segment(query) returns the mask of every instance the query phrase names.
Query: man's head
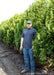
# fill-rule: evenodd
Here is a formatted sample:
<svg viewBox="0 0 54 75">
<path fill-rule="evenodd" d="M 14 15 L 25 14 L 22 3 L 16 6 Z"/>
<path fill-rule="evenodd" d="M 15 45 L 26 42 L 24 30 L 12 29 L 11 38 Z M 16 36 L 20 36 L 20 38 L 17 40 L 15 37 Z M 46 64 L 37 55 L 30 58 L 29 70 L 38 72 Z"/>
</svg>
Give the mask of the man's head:
<svg viewBox="0 0 54 75">
<path fill-rule="evenodd" d="M 31 21 L 27 21 L 27 28 L 31 28 L 32 24 L 32 22 Z"/>
</svg>

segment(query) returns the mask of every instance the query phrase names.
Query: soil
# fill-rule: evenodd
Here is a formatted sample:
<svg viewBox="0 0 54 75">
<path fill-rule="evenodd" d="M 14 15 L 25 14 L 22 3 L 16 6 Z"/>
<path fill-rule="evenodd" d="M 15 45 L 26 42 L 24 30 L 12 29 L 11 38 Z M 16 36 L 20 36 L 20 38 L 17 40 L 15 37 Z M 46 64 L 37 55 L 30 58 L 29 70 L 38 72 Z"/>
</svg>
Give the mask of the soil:
<svg viewBox="0 0 54 75">
<path fill-rule="evenodd" d="M 30 71 L 26 73 L 22 74 L 20 73 L 22 69 L 23 71 L 24 68 L 25 63 L 24 65 L 24 59 L 22 54 L 18 53 L 18 51 L 15 51 L 7 45 L 7 44 L 0 40 L 0 75 L 30 75 Z M 36 75 L 54 75 L 53 71 L 52 73 L 50 72 L 45 71 L 47 70 L 42 70 L 41 68 L 36 67 Z"/>
</svg>

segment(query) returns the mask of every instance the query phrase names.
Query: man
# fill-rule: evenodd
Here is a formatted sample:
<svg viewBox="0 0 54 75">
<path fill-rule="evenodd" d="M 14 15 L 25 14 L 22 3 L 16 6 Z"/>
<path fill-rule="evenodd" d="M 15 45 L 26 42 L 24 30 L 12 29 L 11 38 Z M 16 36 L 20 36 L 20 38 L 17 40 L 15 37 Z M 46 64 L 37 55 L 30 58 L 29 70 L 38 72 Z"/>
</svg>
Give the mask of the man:
<svg viewBox="0 0 54 75">
<path fill-rule="evenodd" d="M 29 58 L 30 60 L 31 70 L 31 74 L 34 75 L 35 73 L 35 62 L 33 54 L 33 50 L 34 46 L 33 47 L 32 42 L 35 38 L 36 35 L 37 37 L 36 30 L 35 28 L 32 28 L 32 22 L 31 21 L 27 21 L 27 28 L 23 30 L 21 37 L 20 50 L 21 51 L 23 47 L 24 60 L 25 64 L 24 70 L 21 71 L 21 73 L 25 73 L 25 72 L 29 71 Z M 22 47 L 22 45 L 23 45 L 23 46 Z"/>
</svg>

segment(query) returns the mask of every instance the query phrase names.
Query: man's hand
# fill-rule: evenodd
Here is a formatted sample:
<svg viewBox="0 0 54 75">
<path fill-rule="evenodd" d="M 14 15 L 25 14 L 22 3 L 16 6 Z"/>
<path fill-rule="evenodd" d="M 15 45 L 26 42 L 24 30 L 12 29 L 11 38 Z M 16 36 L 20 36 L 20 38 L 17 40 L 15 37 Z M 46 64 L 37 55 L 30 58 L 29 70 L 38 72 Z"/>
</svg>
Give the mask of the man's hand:
<svg viewBox="0 0 54 75">
<path fill-rule="evenodd" d="M 22 51 L 22 48 L 24 47 L 20 46 L 20 51 Z"/>
<path fill-rule="evenodd" d="M 34 46 L 32 46 L 31 50 L 35 49 L 34 48 Z"/>
</svg>

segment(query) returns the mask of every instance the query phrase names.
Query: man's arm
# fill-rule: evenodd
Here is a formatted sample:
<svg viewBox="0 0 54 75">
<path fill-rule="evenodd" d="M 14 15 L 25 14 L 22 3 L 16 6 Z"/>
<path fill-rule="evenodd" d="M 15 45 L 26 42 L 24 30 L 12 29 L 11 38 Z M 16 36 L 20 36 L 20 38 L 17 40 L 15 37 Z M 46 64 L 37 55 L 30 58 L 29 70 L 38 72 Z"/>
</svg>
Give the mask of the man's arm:
<svg viewBox="0 0 54 75">
<path fill-rule="evenodd" d="M 36 36 L 37 36 L 36 28 L 35 30 L 34 28 L 33 40 L 34 41 Z M 35 49 L 34 48 L 33 44 L 31 50 Z"/>
<path fill-rule="evenodd" d="M 22 36 L 20 46 L 20 50 L 22 50 L 23 46 L 23 42 L 24 38 Z"/>
<path fill-rule="evenodd" d="M 20 46 L 24 45 L 23 44 L 23 42 L 24 38 L 22 36 Z"/>
<path fill-rule="evenodd" d="M 24 37 L 24 33 L 22 31 L 21 39 L 20 46 L 20 50 L 22 50 L 23 46 Z"/>
<path fill-rule="evenodd" d="M 35 28 L 34 30 L 33 39 L 34 42 L 36 35 L 37 37 L 37 32 Z"/>
</svg>

